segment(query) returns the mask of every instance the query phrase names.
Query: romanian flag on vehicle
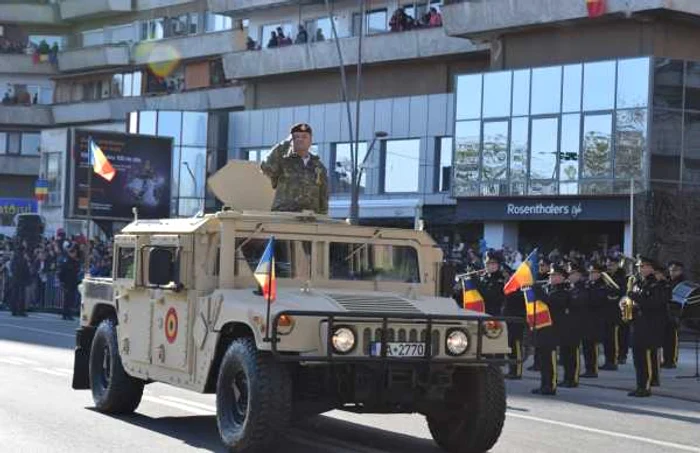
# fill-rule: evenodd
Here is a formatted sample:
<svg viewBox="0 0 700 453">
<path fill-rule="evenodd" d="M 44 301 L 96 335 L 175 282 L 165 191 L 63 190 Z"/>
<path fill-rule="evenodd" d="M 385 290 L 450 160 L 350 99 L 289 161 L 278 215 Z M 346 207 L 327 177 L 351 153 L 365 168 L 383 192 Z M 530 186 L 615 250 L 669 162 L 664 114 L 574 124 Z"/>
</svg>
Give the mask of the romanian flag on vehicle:
<svg viewBox="0 0 700 453">
<path fill-rule="evenodd" d="M 260 286 L 264 297 L 271 302 L 276 299 L 276 281 L 275 270 L 274 247 L 274 237 L 270 237 L 260 261 L 258 264 L 254 273 L 254 277 Z"/>
<path fill-rule="evenodd" d="M 606 0 L 585 0 L 588 12 L 588 17 L 593 18 L 598 17 L 606 13 Z"/>
<path fill-rule="evenodd" d="M 524 287 L 529 287 L 533 285 L 535 281 L 535 277 L 534 276 L 537 271 L 537 256 L 538 248 L 532 251 L 522 263 L 504 286 L 504 294 L 509 295 L 519 290 Z"/>
<path fill-rule="evenodd" d="M 548 305 L 544 302 L 537 299 L 535 291 L 531 286 L 523 290 L 523 292 L 525 297 L 527 322 L 530 328 L 534 330 L 538 330 L 552 325 L 552 320 L 550 311 Z"/>
<path fill-rule="evenodd" d="M 88 144 L 89 160 L 94 172 L 106 180 L 111 182 L 116 174 L 116 171 L 107 158 L 104 153 L 91 137 Z"/>
<path fill-rule="evenodd" d="M 471 277 L 467 277 L 462 280 L 463 302 L 463 308 L 466 310 L 470 310 L 482 313 L 485 313 L 485 303 L 483 297 L 478 290 L 475 283 Z"/>
</svg>

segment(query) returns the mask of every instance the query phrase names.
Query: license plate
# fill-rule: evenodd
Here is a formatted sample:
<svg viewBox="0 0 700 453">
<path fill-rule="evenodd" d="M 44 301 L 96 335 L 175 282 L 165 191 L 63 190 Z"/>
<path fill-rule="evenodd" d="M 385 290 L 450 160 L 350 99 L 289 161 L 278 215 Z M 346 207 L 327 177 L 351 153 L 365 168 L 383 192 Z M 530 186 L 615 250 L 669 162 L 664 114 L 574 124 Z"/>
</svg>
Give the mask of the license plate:
<svg viewBox="0 0 700 453">
<path fill-rule="evenodd" d="M 387 357 L 421 357 L 425 355 L 425 343 L 417 342 L 389 342 L 387 345 Z M 381 356 L 381 342 L 373 342 L 371 346 L 370 355 L 373 356 Z"/>
</svg>

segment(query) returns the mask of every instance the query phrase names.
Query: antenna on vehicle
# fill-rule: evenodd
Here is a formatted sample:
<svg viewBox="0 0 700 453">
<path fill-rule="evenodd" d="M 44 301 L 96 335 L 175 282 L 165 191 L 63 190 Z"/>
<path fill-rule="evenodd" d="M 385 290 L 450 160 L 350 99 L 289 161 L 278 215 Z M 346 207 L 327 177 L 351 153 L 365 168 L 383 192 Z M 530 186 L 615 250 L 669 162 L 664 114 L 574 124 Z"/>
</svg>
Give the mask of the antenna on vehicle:
<svg viewBox="0 0 700 453">
<path fill-rule="evenodd" d="M 135 223 L 138 222 L 138 211 L 137 207 L 132 207 L 132 212 L 134 217 L 134 221 Z"/>
</svg>

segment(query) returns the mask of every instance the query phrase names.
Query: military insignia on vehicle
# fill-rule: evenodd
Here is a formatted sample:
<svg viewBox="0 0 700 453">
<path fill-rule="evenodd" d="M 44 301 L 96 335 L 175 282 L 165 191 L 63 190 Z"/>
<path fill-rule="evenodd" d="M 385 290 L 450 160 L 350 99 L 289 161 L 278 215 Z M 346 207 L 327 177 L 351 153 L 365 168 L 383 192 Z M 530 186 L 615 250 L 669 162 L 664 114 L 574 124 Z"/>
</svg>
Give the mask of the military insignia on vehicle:
<svg viewBox="0 0 700 453">
<path fill-rule="evenodd" d="M 165 318 L 165 335 L 167 340 L 171 345 L 176 340 L 178 331 L 178 319 L 176 310 L 172 306 L 168 311 Z"/>
</svg>

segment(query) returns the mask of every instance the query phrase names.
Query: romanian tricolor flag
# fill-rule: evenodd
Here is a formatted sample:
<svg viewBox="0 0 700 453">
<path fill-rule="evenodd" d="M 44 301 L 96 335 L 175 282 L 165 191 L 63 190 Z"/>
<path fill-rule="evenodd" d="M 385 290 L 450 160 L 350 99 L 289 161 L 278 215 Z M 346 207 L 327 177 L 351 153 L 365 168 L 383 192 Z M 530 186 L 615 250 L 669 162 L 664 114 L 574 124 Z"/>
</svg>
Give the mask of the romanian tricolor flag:
<svg viewBox="0 0 700 453">
<path fill-rule="evenodd" d="M 534 249 L 522 263 L 504 286 L 504 294 L 509 295 L 524 287 L 529 287 L 533 285 L 535 281 L 534 275 L 536 274 L 538 265 L 537 260 L 537 249 Z"/>
<path fill-rule="evenodd" d="M 276 298 L 276 281 L 275 270 L 274 247 L 274 237 L 270 237 L 260 261 L 254 273 L 254 277 L 260 286 L 264 297 L 272 303 Z"/>
<path fill-rule="evenodd" d="M 45 201 L 48 197 L 48 181 L 44 179 L 37 179 L 35 187 L 35 197 L 37 201 Z"/>
<path fill-rule="evenodd" d="M 474 311 L 481 313 L 485 313 L 485 303 L 483 298 L 477 288 L 475 282 L 469 277 L 462 279 L 463 301 L 463 309 Z"/>
<path fill-rule="evenodd" d="M 585 0 L 588 12 L 588 16 L 592 18 L 598 17 L 606 13 L 606 0 Z"/>
<path fill-rule="evenodd" d="M 100 148 L 91 137 L 88 144 L 89 162 L 93 167 L 94 172 L 106 180 L 111 181 L 116 174 L 116 171 Z"/>
<path fill-rule="evenodd" d="M 538 330 L 552 325 L 552 320 L 548 305 L 544 302 L 537 299 L 535 292 L 533 287 L 528 287 L 522 290 L 525 298 L 527 323 L 532 330 Z"/>
</svg>

